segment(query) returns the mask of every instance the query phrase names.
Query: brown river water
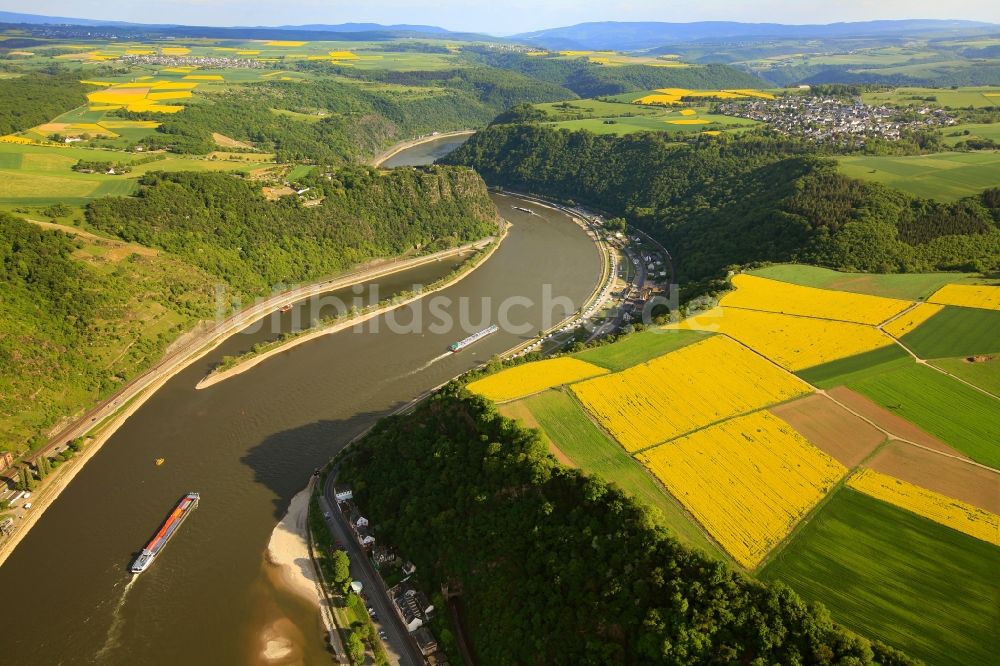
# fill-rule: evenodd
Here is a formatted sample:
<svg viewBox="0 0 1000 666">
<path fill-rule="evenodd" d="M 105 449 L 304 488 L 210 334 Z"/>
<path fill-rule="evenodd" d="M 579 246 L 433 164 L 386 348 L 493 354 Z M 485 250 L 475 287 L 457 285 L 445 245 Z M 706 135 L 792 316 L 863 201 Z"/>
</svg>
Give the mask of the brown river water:
<svg viewBox="0 0 1000 666">
<path fill-rule="evenodd" d="M 578 308 L 600 278 L 600 254 L 585 232 L 561 213 L 496 194 L 498 209 L 513 225 L 505 242 L 485 264 L 455 285 L 398 311 L 394 320 L 405 324 L 419 313 L 427 324 L 443 312 L 458 319 L 461 299 L 466 299 L 471 328 L 414 332 L 394 332 L 384 316 L 371 320 L 360 333 L 350 329 L 300 345 L 214 387 L 196 391 L 194 385 L 224 355 L 237 353 L 273 335 L 271 328 L 241 332 L 169 381 L 122 426 L 68 486 L 0 569 L 0 588 L 4 593 L 4 639 L 0 648 L 0 664 L 228 665 L 259 664 L 262 636 L 270 630 L 295 644 L 288 663 L 329 664 L 317 610 L 275 583 L 263 556 L 272 530 L 311 473 L 375 420 L 423 393 L 534 334 L 543 324 L 543 284 Z M 148 541 L 175 502 L 185 491 L 200 491 L 201 503 L 147 572 L 133 580 L 127 569 L 135 553 Z M 527 297 L 536 303 L 509 310 L 514 323 L 526 322 L 527 333 L 499 332 L 456 354 L 447 354 L 447 346 L 494 321 L 505 298 Z M 447 274 L 456 261 L 443 261 L 379 280 L 380 297 Z M 286 329 L 296 316 L 309 321 L 308 303 L 276 317 Z M 434 145 L 413 148 L 427 159 L 436 158 Z M 536 210 L 537 216 L 512 209 L 515 204 Z M 451 299 L 432 310 L 434 296 Z M 341 296 L 353 299 L 355 292 L 342 289 Z"/>
</svg>

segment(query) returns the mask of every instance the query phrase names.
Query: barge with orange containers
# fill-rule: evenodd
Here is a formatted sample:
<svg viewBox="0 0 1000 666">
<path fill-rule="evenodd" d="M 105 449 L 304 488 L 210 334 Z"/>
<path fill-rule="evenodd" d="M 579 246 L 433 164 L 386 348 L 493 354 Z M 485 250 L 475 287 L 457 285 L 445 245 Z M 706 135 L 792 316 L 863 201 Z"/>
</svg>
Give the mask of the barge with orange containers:
<svg viewBox="0 0 1000 666">
<path fill-rule="evenodd" d="M 143 573 L 152 563 L 154 559 L 176 533 L 182 523 L 198 505 L 200 498 L 200 493 L 192 492 L 186 494 L 178 503 L 156 534 L 145 547 L 132 564 L 130 569 L 133 574 Z"/>
</svg>

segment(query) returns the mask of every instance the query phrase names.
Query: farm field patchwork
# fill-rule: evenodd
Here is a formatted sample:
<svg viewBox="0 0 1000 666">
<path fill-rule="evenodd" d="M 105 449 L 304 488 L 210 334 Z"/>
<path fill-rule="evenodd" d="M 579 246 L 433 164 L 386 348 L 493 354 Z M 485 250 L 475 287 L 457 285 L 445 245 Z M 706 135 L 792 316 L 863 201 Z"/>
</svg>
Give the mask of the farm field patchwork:
<svg viewBox="0 0 1000 666">
<path fill-rule="evenodd" d="M 930 303 L 921 303 L 916 306 L 882 327 L 885 332 L 898 339 L 910 332 L 944 309 L 944 306 Z"/>
<path fill-rule="evenodd" d="M 828 396 L 890 433 L 893 438 L 913 442 L 923 447 L 965 460 L 970 459 L 953 447 L 904 418 L 883 407 L 868 397 L 842 385 L 826 390 Z"/>
<path fill-rule="evenodd" d="M 887 438 L 880 430 L 824 395 L 812 394 L 799 399 L 773 407 L 768 411 L 791 426 L 811 443 L 846 467 L 851 468 L 857 465 Z"/>
<path fill-rule="evenodd" d="M 948 306 L 900 338 L 901 342 L 914 352 L 920 358 L 929 359 L 986 354 L 1000 351 L 1000 311 L 962 307 Z M 926 304 L 927 309 L 935 306 L 932 304 Z"/>
<path fill-rule="evenodd" d="M 586 409 L 628 451 L 633 452 L 742 413 L 781 402 L 811 392 L 808 385 L 733 341 L 722 336 L 712 337 L 620 372 L 588 380 L 571 387 Z"/>
<path fill-rule="evenodd" d="M 920 197 L 952 201 L 968 196 L 976 195 L 1000 182 L 1000 151 L 981 151 L 970 153 L 937 153 L 929 155 L 890 157 L 877 156 L 843 157 L 838 158 L 840 172 L 850 177 L 878 182 Z"/>
<path fill-rule="evenodd" d="M 850 357 L 882 347 L 895 346 L 892 339 L 874 327 L 860 324 L 728 307 L 718 307 L 669 326 L 681 330 L 700 330 L 722 333 L 742 343 L 788 370 L 797 371 L 840 359 Z"/>
<path fill-rule="evenodd" d="M 963 460 L 941 455 L 929 450 L 893 440 L 881 449 L 866 465 L 870 469 L 917 486 L 966 503 L 994 514 L 1000 514 L 1000 474 Z"/>
<path fill-rule="evenodd" d="M 1000 517 L 993 513 L 871 469 L 864 469 L 848 478 L 847 486 L 857 491 L 929 519 L 935 522 L 989 543 L 1000 546 Z"/>
<path fill-rule="evenodd" d="M 709 334 L 697 331 L 692 331 L 652 328 L 629 336 L 614 343 L 585 350 L 574 354 L 575 358 L 615 371 L 623 370 L 661 355 L 705 339 Z"/>
<path fill-rule="evenodd" d="M 1000 286 L 948 284 L 944 286 L 931 296 L 928 301 L 934 303 L 984 309 L 1000 310 Z"/>
<path fill-rule="evenodd" d="M 908 301 L 807 287 L 747 274 L 738 274 L 731 279 L 735 290 L 726 293 L 719 303 L 726 308 L 739 308 L 872 325 L 877 325 L 913 305 Z"/>
<path fill-rule="evenodd" d="M 828 607 L 834 620 L 862 634 L 892 644 L 932 664 L 963 666 L 993 664 L 995 655 L 991 646 L 1000 617 L 997 561 L 1000 551 L 994 546 L 844 487 L 840 489 L 764 568 L 760 576 L 769 581 L 782 580 L 809 601 L 819 601 Z"/>
<path fill-rule="evenodd" d="M 767 554 L 846 472 L 846 468 L 812 445 L 789 425 L 766 411 L 734 418 L 641 453 L 637 457 L 698 520 L 741 566 L 754 568 Z"/>
<path fill-rule="evenodd" d="M 667 495 L 640 463 L 626 453 L 590 420 L 581 406 L 572 396 L 562 391 L 549 390 L 515 402 L 502 405 L 501 412 L 512 406 L 526 408 L 544 433 L 573 465 L 616 484 L 623 490 L 660 511 L 665 523 L 681 541 L 720 557 L 726 557 L 723 552 L 690 517 L 679 503 Z"/>
<path fill-rule="evenodd" d="M 562 357 L 527 363 L 507 369 L 468 384 L 468 389 L 489 399 L 499 402 L 520 398 L 546 389 L 608 373 L 608 370 L 575 358 Z"/>
<path fill-rule="evenodd" d="M 842 272 L 816 266 L 797 264 L 778 264 L 753 270 L 749 274 L 805 286 L 907 300 L 924 299 L 946 284 L 958 282 L 974 275 L 970 273 L 907 273 L 883 274 Z"/>
<path fill-rule="evenodd" d="M 846 384 L 854 378 L 867 376 L 878 370 L 885 370 L 912 363 L 912 357 L 907 354 L 905 350 L 896 344 L 892 344 L 859 354 L 801 370 L 796 373 L 801 378 L 820 388 L 830 388 Z"/>
<path fill-rule="evenodd" d="M 1000 400 L 986 395 L 930 368 L 912 362 L 850 380 L 847 386 L 936 436 L 978 462 L 1000 469 Z"/>
</svg>

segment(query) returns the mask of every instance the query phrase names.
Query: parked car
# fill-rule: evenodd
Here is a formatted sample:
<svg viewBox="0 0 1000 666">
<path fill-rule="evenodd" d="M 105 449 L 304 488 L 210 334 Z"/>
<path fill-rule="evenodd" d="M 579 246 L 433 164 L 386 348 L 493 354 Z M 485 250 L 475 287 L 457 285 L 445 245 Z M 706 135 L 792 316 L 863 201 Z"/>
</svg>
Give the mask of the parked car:
<svg viewBox="0 0 1000 666">
<path fill-rule="evenodd" d="M 378 634 L 381 640 L 388 640 L 388 633 L 383 630 L 379 630 Z"/>
</svg>

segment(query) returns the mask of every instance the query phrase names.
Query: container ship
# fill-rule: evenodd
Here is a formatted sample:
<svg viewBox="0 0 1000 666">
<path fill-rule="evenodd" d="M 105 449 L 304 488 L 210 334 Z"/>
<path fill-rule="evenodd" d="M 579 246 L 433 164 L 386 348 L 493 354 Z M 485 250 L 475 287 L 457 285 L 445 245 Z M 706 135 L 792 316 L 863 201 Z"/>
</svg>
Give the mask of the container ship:
<svg viewBox="0 0 1000 666">
<path fill-rule="evenodd" d="M 485 329 L 477 332 L 458 342 L 451 344 L 449 348 L 451 352 L 457 352 L 477 341 L 487 336 L 497 332 L 499 330 L 498 326 L 494 324 Z"/>
<path fill-rule="evenodd" d="M 198 505 L 200 498 L 199 493 L 192 492 L 185 495 L 178 503 L 156 534 L 150 541 L 131 565 L 131 573 L 136 574 L 144 572 L 152 563 L 154 559 L 176 532 L 187 517 Z"/>
</svg>

